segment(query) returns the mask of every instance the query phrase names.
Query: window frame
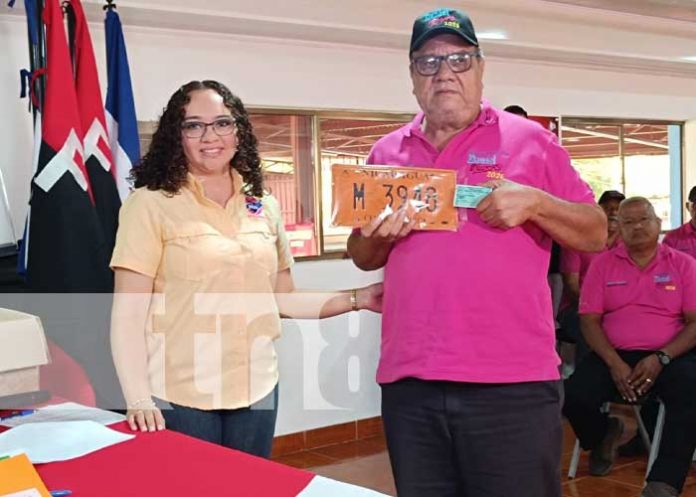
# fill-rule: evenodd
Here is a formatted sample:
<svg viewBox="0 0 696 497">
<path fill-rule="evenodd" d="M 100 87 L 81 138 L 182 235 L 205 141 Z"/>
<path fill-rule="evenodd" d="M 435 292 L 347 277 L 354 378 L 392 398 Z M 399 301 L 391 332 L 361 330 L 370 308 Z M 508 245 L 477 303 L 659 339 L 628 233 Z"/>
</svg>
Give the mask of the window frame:
<svg viewBox="0 0 696 497">
<path fill-rule="evenodd" d="M 559 142 L 563 147 L 563 126 L 576 124 L 616 126 L 620 127 L 620 131 L 619 150 L 621 163 L 622 185 L 626 186 L 625 165 L 624 138 L 624 125 L 632 125 L 641 124 L 661 126 L 678 126 L 680 138 L 680 161 L 679 182 L 682 190 L 683 190 L 685 181 L 685 169 L 686 165 L 685 156 L 686 149 L 685 144 L 685 121 L 676 120 L 633 118 L 611 118 L 595 117 L 571 115 L 572 116 L 559 116 L 559 132 L 558 136 Z M 678 226 L 685 222 L 683 205 L 680 211 L 680 219 L 676 222 L 672 224 Z M 664 229 L 660 232 L 663 234 L 669 231 L 669 229 Z M 684 196 L 682 191 L 679 191 L 680 197 Z"/>
<path fill-rule="evenodd" d="M 346 258 L 346 250 L 326 250 L 324 240 L 324 227 L 323 200 L 321 188 L 322 182 L 321 151 L 321 129 L 320 124 L 322 119 L 341 119 L 381 121 L 403 121 L 405 125 L 412 120 L 416 113 L 412 113 L 381 111 L 375 112 L 355 110 L 314 110 L 302 108 L 286 107 L 270 107 L 249 105 L 246 107 L 248 114 L 285 115 L 291 114 L 311 117 L 312 138 L 312 164 L 314 175 L 314 190 L 313 194 L 316 216 L 314 232 L 317 242 L 317 249 L 318 255 L 296 257 L 297 261 L 307 261 L 334 260 Z"/>
</svg>

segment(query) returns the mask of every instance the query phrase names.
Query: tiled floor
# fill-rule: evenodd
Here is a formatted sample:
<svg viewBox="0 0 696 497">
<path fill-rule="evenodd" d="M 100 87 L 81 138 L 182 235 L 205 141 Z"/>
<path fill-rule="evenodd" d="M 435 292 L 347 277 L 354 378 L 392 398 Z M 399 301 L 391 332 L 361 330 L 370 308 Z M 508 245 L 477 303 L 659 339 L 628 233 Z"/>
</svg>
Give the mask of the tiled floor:
<svg viewBox="0 0 696 497">
<path fill-rule="evenodd" d="M 276 458 L 281 463 L 309 470 L 320 475 L 373 489 L 389 495 L 396 495 L 384 439 L 379 437 L 320 448 L 305 452 Z M 564 476 L 563 497 L 639 497 L 641 490 L 646 464 L 646 458 L 620 458 L 609 476 L 600 478 L 588 476 L 587 467 L 587 455 L 583 454 L 578 469 L 577 477 L 570 481 Z M 566 425 L 562 472 L 566 475 L 575 439 L 571 429 Z M 696 464 L 694 464 L 681 497 L 696 497 Z M 625 437 L 631 437 L 634 424 L 630 418 L 626 418 L 627 430 Z"/>
</svg>

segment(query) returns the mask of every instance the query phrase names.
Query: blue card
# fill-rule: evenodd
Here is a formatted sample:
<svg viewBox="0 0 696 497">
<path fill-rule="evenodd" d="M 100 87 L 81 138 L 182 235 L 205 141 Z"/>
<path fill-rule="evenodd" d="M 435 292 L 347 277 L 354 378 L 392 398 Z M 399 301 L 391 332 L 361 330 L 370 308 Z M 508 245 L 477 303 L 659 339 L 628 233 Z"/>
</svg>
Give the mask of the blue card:
<svg viewBox="0 0 696 497">
<path fill-rule="evenodd" d="M 483 198 L 487 196 L 492 190 L 492 188 L 486 187 L 466 185 L 457 185 L 456 187 L 454 203 L 455 207 L 462 208 L 475 208 Z"/>
</svg>

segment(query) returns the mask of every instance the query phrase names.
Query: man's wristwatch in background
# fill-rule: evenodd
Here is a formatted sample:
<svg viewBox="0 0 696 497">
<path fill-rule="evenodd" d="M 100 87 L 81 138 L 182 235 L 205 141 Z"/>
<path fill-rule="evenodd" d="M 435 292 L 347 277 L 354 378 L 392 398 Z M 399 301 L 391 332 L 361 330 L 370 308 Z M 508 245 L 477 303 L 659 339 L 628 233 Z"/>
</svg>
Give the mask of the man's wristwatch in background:
<svg viewBox="0 0 696 497">
<path fill-rule="evenodd" d="M 663 367 L 669 365 L 672 359 L 668 354 L 661 350 L 659 350 L 655 352 L 655 353 Z"/>
</svg>

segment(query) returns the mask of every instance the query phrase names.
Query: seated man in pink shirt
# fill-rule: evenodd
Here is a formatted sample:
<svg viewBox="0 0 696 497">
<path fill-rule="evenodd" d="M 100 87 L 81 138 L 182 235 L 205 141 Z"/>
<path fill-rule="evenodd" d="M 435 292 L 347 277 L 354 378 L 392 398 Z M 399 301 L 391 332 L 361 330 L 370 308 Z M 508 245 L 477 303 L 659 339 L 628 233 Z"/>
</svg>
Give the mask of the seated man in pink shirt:
<svg viewBox="0 0 696 497">
<path fill-rule="evenodd" d="M 696 185 L 690 190 L 686 207 L 690 215 L 690 220 L 682 226 L 667 233 L 663 241 L 664 244 L 686 253 L 696 259 Z"/>
<path fill-rule="evenodd" d="M 623 430 L 623 421 L 600 412 L 600 405 L 619 396 L 629 402 L 636 402 L 652 391 L 666 405 L 666 418 L 658 456 L 651 470 L 641 497 L 675 497 L 680 493 L 690 466 L 696 443 L 696 286 L 696 260 L 658 242 L 661 222 L 649 201 L 641 197 L 633 197 L 622 202 L 619 213 L 619 224 L 624 244 L 597 257 L 588 271 L 581 291 L 580 310 L 583 334 L 592 351 L 566 382 L 564 411 L 584 449 L 590 450 L 590 474 L 597 476 L 607 475 L 615 461 L 617 445 Z"/>
<path fill-rule="evenodd" d="M 588 352 L 588 348 L 582 337 L 578 313 L 578 308 L 580 289 L 591 263 L 601 252 L 584 252 L 565 247 L 561 249 L 560 269 L 563 279 L 563 296 L 559 313 L 558 320 L 561 327 L 560 339 L 575 342 L 575 364 L 579 363 Z M 607 217 L 608 223 L 608 232 L 607 245 L 603 251 L 613 248 L 620 240 L 617 216 L 620 203 L 625 199 L 625 194 L 615 190 L 606 190 L 599 196 L 598 203 Z"/>
<path fill-rule="evenodd" d="M 483 496 L 560 497 L 561 434 L 559 360 L 555 350 L 555 333 L 547 275 L 551 240 L 581 250 L 601 250 L 606 242 L 606 219 L 587 184 L 581 180 L 555 136 L 533 121 L 496 109 L 482 97 L 485 61 L 471 21 L 462 11 L 441 8 L 421 16 L 414 22 L 409 57 L 413 92 L 422 111 L 408 124 L 380 139 L 367 160 L 372 164 L 442 168 L 456 171 L 458 183 L 465 185 L 487 185 L 495 188 L 474 208 L 460 208 L 457 231 L 412 231 L 414 224 L 403 209 L 353 232 L 347 247 L 357 266 L 367 271 L 384 267 L 384 290 L 381 355 L 376 379 L 382 386 L 382 415 L 398 496 L 403 497 L 479 497 Z"/>
</svg>

